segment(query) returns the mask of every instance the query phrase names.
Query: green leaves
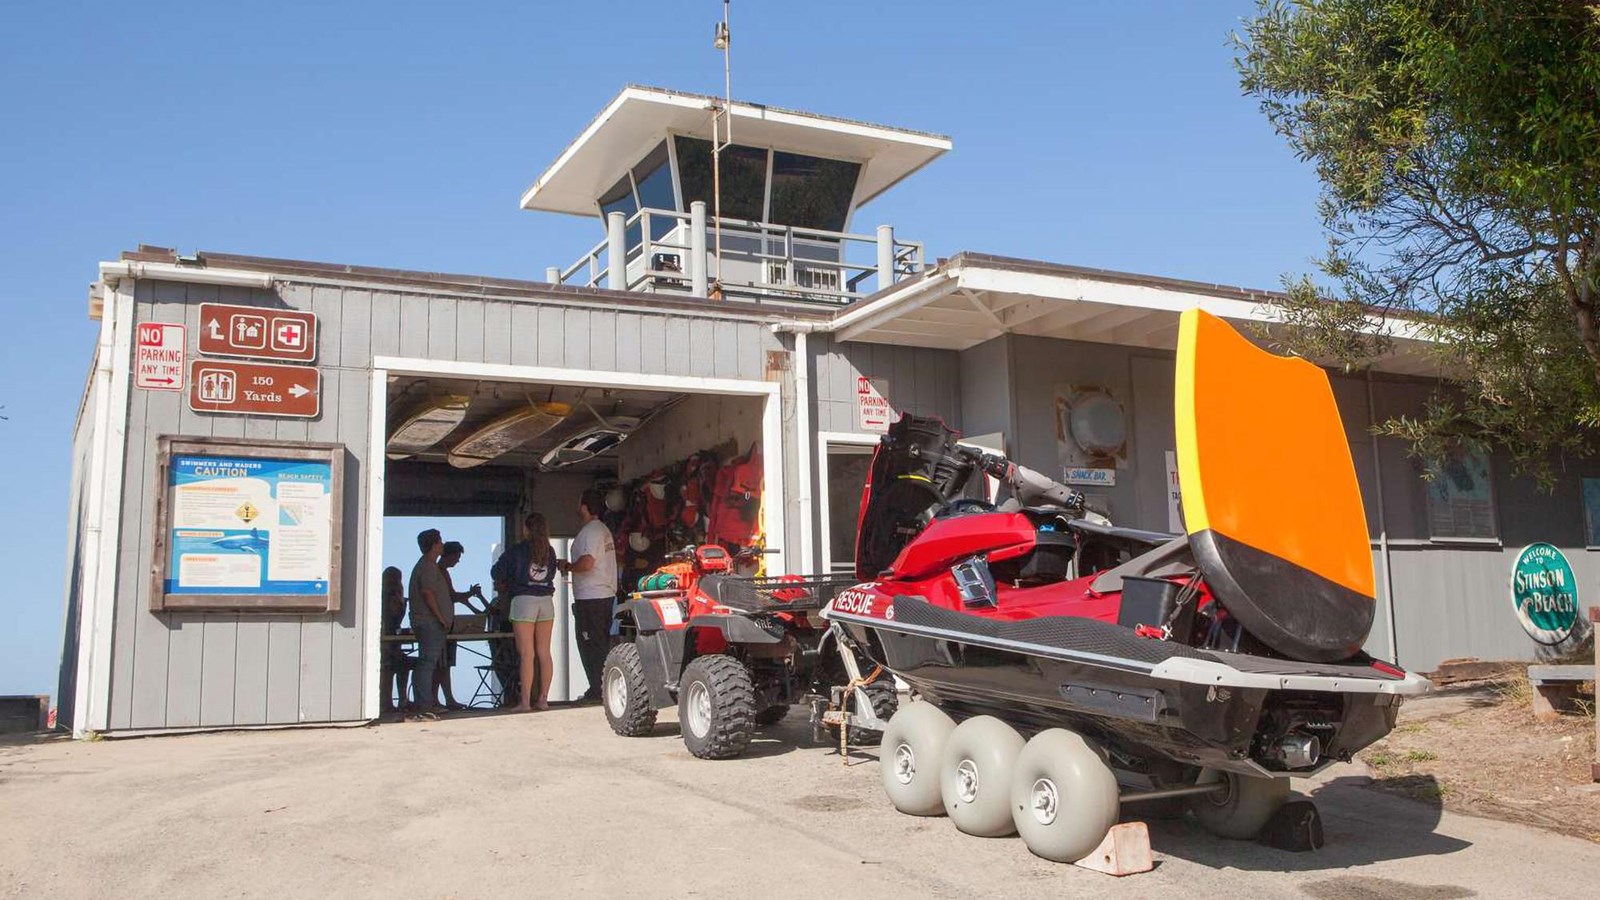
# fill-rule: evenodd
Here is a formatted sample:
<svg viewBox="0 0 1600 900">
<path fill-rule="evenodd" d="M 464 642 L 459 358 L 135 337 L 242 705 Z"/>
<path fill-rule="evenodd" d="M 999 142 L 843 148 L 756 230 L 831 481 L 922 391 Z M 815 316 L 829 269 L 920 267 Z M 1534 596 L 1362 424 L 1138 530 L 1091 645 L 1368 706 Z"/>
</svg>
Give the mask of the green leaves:
<svg viewBox="0 0 1600 900">
<path fill-rule="evenodd" d="M 1327 288 L 1304 276 L 1289 281 L 1272 338 L 1281 348 L 1327 363 L 1356 369 L 1394 346 L 1387 333 L 1371 334 L 1374 317 L 1409 323 L 1438 340 L 1432 351 L 1453 380 L 1423 415 L 1384 423 L 1384 433 L 1408 439 L 1418 453 L 1432 456 L 1454 439 L 1489 440 L 1506 448 L 1522 468 L 1549 479 L 1551 454 L 1584 452 L 1600 417 L 1600 72 L 1600 4 L 1555 0 L 1264 0 L 1235 43 L 1241 84 L 1296 153 L 1314 164 L 1323 187 L 1319 210 L 1331 247 L 1318 266 Z"/>
</svg>

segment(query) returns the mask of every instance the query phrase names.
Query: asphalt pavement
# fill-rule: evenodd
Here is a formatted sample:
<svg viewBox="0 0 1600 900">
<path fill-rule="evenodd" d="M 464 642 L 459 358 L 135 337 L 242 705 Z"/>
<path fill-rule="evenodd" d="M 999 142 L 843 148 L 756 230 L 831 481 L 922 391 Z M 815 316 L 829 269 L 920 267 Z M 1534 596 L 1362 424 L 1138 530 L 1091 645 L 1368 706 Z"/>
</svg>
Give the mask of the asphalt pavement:
<svg viewBox="0 0 1600 900">
<path fill-rule="evenodd" d="M 881 795 L 875 757 L 861 753 L 849 767 L 828 747 L 811 743 L 802 710 L 755 742 L 746 758 L 719 762 L 697 760 L 684 750 L 669 710 L 650 737 L 627 739 L 611 734 L 597 706 L 522 715 L 463 716 L 436 722 L 75 742 L 57 739 L 0 744 L 0 896 L 39 898 L 183 898 L 802 897 L 816 900 L 915 897 L 1305 897 L 1317 900 L 1451 900 L 1455 898 L 1593 898 L 1600 845 L 1520 826 L 1462 816 L 1363 788 L 1363 771 L 1344 765 L 1304 788 L 1320 805 L 1328 840 L 1320 852 L 1291 853 L 1213 837 L 1188 820 L 1151 822 L 1156 869 L 1122 879 L 1037 859 L 1016 838 L 982 839 L 962 835 L 946 820 L 898 815 Z"/>
</svg>

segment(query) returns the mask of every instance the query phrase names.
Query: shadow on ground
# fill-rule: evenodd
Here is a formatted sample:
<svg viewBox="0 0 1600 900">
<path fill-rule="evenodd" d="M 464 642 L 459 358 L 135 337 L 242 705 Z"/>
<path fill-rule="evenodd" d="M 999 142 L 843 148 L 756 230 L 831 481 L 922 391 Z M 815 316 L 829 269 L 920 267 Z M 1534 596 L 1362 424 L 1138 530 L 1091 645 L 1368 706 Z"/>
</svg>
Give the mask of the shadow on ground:
<svg viewBox="0 0 1600 900">
<path fill-rule="evenodd" d="M 1210 834 L 1189 818 L 1149 821 L 1153 848 L 1159 852 L 1212 867 L 1227 867 L 1252 871 L 1304 872 L 1339 870 L 1383 861 L 1421 858 L 1456 853 L 1471 846 L 1470 842 L 1436 833 L 1443 811 L 1440 801 L 1425 802 L 1379 793 L 1368 788 L 1369 778 L 1341 777 L 1315 788 L 1309 795 L 1317 804 L 1322 817 L 1325 842 L 1320 850 L 1301 852 L 1280 851 L 1249 841 L 1226 840 Z M 1353 885 L 1344 893 L 1330 886 L 1331 893 L 1309 894 L 1322 900 L 1403 897 L 1448 899 L 1473 895 L 1451 885 L 1418 885 L 1398 883 L 1406 889 L 1400 893 L 1364 892 Z"/>
</svg>

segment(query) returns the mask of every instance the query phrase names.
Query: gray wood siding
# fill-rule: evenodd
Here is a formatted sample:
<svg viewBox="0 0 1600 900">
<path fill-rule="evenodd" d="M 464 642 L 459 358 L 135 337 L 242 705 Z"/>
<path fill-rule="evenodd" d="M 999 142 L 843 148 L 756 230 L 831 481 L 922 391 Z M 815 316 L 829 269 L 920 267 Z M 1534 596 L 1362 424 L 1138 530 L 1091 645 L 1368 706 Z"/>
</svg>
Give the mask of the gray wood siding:
<svg viewBox="0 0 1600 900">
<path fill-rule="evenodd" d="M 954 428 L 961 428 L 962 413 L 959 358 L 955 351 L 838 341 L 826 333 L 808 336 L 808 362 L 792 361 L 792 365 L 808 364 L 812 398 L 811 433 L 803 438 L 815 454 L 817 432 L 860 433 L 855 381 L 860 377 L 888 379 L 887 401 L 899 412 L 941 417 Z M 818 571 L 821 565 L 820 529 L 808 521 L 804 526 L 818 531 L 812 560 L 799 559 L 800 513 L 797 494 L 790 492 L 786 510 L 790 525 L 791 570 Z M 794 435 L 793 388 L 795 372 L 789 371 L 785 378 L 784 418 L 786 435 Z M 814 460 L 812 472 L 812 519 L 820 518 L 820 471 Z M 785 458 L 785 481 L 796 485 L 799 479 L 795 455 L 791 452 Z M 785 348 L 793 350 L 793 335 L 785 335 Z M 788 448 L 798 446 L 794 437 L 786 438 Z"/>
<path fill-rule="evenodd" d="M 112 731 L 360 720 L 368 685 L 365 680 L 367 515 L 382 513 L 365 494 L 368 477 L 368 451 L 372 359 L 381 356 L 610 370 L 624 373 L 701 375 L 759 381 L 765 377 L 766 352 L 785 347 L 763 322 L 710 319 L 676 312 L 638 311 L 432 293 L 414 290 L 281 282 L 271 291 L 147 281 L 135 285 L 135 320 L 185 323 L 192 359 L 200 327 L 199 304 L 208 301 L 306 310 L 318 314 L 318 360 L 322 376 L 322 415 L 310 420 L 199 414 L 189 411 L 185 394 L 131 390 L 114 614 L 110 717 Z M 161 435 L 337 442 L 346 446 L 342 605 L 336 615 L 149 612 L 157 443 Z M 792 390 L 785 385 L 785 444 L 793 446 Z M 786 544 L 793 547 L 800 526 L 790 515 Z M 790 458 L 785 483 L 793 484 Z"/>
<path fill-rule="evenodd" d="M 323 369 L 322 414 L 315 421 L 197 414 L 187 409 L 186 394 L 131 390 L 115 614 L 110 726 L 113 730 L 200 727 L 359 719 L 365 672 L 360 624 L 366 606 L 362 597 L 365 469 L 371 346 L 397 346 L 399 309 L 392 294 L 378 299 L 385 314 L 375 321 L 371 292 L 287 284 L 272 292 L 228 287 L 141 281 L 135 289 L 135 320 L 185 323 L 192 357 L 200 326 L 199 303 L 217 302 L 310 310 L 319 316 L 318 366 Z M 335 617 L 188 612 L 155 614 L 148 612 L 155 500 L 163 486 L 156 483 L 157 439 L 163 435 L 339 442 L 347 446 L 343 608 Z"/>
</svg>

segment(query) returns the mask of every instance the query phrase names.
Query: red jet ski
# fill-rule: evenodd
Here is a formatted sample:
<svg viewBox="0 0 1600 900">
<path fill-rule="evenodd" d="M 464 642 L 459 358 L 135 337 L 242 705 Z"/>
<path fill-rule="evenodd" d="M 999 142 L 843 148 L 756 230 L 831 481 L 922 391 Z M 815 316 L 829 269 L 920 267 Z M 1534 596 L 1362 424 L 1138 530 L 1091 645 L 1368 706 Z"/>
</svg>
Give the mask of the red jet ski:
<svg viewBox="0 0 1600 900">
<path fill-rule="evenodd" d="M 1070 862 L 1095 850 L 1127 802 L 1183 803 L 1211 830 L 1229 837 L 1254 837 L 1288 797 L 1288 777 L 1310 775 L 1389 733 L 1403 697 L 1428 691 L 1428 681 L 1362 652 L 1376 606 L 1370 546 L 1350 449 L 1325 372 L 1305 361 L 1274 356 L 1254 346 L 1221 320 L 1194 309 L 1181 316 L 1175 407 L 1184 535 L 1116 528 L 1085 513 L 1081 494 L 1010 461 L 964 447 L 941 421 L 905 416 L 877 447 L 859 517 L 857 586 L 840 592 L 823 612 L 847 643 L 909 684 L 919 701 L 902 706 L 885 727 L 880 762 L 885 790 L 899 810 L 914 815 L 948 814 L 961 830 L 990 837 L 1019 831 L 1032 852 Z M 986 475 L 1000 479 L 1011 497 L 1000 507 L 970 496 Z"/>
</svg>

